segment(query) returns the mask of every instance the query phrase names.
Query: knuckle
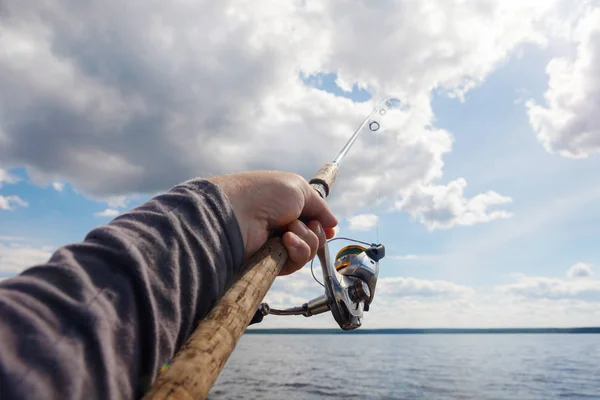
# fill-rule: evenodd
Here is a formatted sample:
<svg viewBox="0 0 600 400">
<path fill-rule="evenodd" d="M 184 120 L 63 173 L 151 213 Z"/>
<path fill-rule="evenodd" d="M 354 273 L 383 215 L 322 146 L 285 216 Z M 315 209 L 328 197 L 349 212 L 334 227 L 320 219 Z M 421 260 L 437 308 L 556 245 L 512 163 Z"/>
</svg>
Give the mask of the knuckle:
<svg viewBox="0 0 600 400">
<path fill-rule="evenodd" d="M 281 175 L 281 177 L 282 183 L 290 188 L 297 188 L 297 186 L 303 184 L 301 183 L 306 182 L 304 178 L 298 174 L 296 173 L 290 172 L 286 172 Z"/>
</svg>

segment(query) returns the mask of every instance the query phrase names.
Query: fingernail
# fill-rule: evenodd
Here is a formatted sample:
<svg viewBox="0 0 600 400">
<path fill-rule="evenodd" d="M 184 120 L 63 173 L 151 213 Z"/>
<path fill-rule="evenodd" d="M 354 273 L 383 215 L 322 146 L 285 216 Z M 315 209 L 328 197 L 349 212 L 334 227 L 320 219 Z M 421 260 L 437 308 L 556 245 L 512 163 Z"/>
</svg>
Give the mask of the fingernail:
<svg viewBox="0 0 600 400">
<path fill-rule="evenodd" d="M 323 229 L 320 223 L 317 223 L 317 232 L 318 236 L 321 236 L 323 233 Z"/>
</svg>

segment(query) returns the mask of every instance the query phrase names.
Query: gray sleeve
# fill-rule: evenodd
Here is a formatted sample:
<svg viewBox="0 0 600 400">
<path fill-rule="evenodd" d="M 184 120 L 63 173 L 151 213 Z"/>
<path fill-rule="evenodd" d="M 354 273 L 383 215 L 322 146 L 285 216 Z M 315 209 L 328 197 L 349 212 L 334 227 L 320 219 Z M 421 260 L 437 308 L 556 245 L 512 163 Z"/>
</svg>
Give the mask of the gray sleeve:
<svg viewBox="0 0 600 400">
<path fill-rule="evenodd" d="M 220 189 L 208 181 L 199 179 L 186 182 L 132 210 L 119 216 L 106 225 L 92 230 L 81 243 L 70 244 L 57 250 L 47 263 L 27 269 L 18 276 L 0 282 L 0 399 L 115 399 L 140 397 L 165 363 L 169 361 L 234 280 L 243 262 L 244 246 L 239 226 L 229 203 Z"/>
</svg>

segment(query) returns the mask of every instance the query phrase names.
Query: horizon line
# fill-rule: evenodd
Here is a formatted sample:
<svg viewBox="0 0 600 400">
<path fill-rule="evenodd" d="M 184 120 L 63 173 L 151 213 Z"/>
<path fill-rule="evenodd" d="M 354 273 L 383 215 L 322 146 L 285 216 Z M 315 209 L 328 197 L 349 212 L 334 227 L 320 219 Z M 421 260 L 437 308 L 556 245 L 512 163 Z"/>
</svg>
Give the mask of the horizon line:
<svg viewBox="0 0 600 400">
<path fill-rule="evenodd" d="M 368 329 L 358 329 L 350 331 L 344 331 L 340 329 L 332 328 L 251 328 L 246 330 L 244 334 L 467 334 L 471 333 L 490 334 L 503 334 L 520 333 L 525 334 L 529 333 L 550 334 L 558 334 L 562 333 L 573 334 L 600 334 L 600 326 L 595 327 L 581 327 L 559 328 L 390 328 Z"/>
</svg>

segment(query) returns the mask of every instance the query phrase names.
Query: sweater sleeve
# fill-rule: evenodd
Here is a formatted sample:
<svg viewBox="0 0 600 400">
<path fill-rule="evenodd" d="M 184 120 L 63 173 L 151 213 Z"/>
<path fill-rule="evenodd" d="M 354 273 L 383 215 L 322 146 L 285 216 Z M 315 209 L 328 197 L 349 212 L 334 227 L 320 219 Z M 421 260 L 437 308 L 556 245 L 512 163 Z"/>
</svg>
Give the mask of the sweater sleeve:
<svg viewBox="0 0 600 400">
<path fill-rule="evenodd" d="M 206 180 L 196 179 L 184 183 L 134 209 L 119 216 L 109 223 L 90 231 L 83 242 L 71 244 L 58 249 L 45 264 L 33 266 L 17 276 L 0 282 L 0 399 L 107 399 L 140 398 L 159 373 L 161 366 L 170 360 L 196 327 L 198 320 L 204 318 L 231 284 L 242 265 L 244 254 L 243 240 L 237 220 L 225 195 L 217 186 Z"/>
</svg>

